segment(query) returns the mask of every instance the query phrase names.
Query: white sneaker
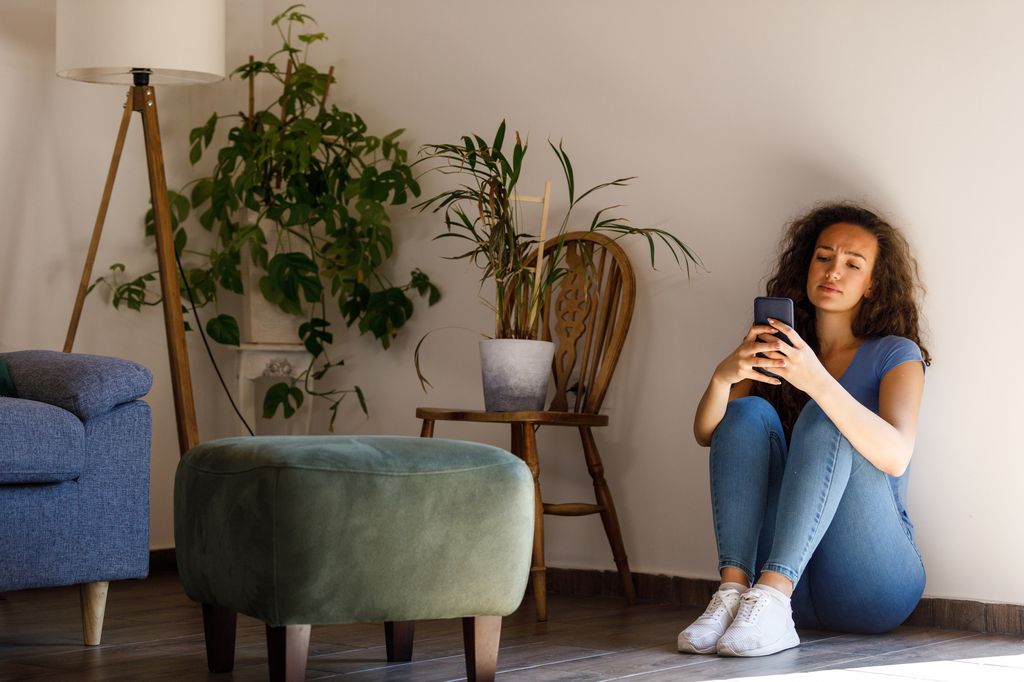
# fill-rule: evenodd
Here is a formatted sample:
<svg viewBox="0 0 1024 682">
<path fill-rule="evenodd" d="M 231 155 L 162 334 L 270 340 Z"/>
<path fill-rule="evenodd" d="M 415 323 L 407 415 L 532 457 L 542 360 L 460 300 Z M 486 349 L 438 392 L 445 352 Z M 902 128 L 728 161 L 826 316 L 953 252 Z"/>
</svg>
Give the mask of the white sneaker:
<svg viewBox="0 0 1024 682">
<path fill-rule="evenodd" d="M 790 600 L 777 590 L 768 586 L 756 585 L 742 595 L 737 613 L 731 624 L 719 640 L 716 651 L 719 655 L 748 657 L 770 655 L 799 645 L 800 641 L 795 629 Z"/>
<path fill-rule="evenodd" d="M 679 652 L 698 654 L 708 654 L 715 653 L 718 642 L 735 617 L 740 601 L 741 593 L 738 589 L 726 588 L 717 590 L 703 614 L 689 626 L 679 633 L 677 643 Z"/>
</svg>

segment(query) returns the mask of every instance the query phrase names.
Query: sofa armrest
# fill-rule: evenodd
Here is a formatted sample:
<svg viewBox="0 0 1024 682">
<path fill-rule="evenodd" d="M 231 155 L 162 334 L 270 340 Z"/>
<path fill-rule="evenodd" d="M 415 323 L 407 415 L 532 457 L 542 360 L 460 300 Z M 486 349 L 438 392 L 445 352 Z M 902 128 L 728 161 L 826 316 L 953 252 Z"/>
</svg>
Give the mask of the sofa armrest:
<svg viewBox="0 0 1024 682">
<path fill-rule="evenodd" d="M 74 414 L 83 422 L 109 411 L 116 406 L 143 397 L 152 387 L 152 374 L 147 368 L 135 362 L 106 356 L 61 353 L 53 351 L 32 350 L 0 354 L 6 363 L 19 398 L 47 403 L 64 409 Z"/>
</svg>

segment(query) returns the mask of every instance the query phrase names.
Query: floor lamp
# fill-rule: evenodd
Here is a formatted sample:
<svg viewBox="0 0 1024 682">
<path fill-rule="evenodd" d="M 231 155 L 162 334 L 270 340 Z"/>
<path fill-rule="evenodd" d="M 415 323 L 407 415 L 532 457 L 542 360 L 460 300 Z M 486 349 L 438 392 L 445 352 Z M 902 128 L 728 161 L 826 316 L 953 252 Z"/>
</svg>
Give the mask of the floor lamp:
<svg viewBox="0 0 1024 682">
<path fill-rule="evenodd" d="M 129 85 L 128 93 L 63 350 L 68 353 L 72 349 L 130 119 L 133 112 L 141 113 L 152 206 L 154 211 L 157 254 L 179 446 L 182 455 L 199 441 L 175 258 L 154 85 L 201 84 L 224 78 L 225 0 L 57 0 L 57 75 L 85 82 Z"/>
</svg>

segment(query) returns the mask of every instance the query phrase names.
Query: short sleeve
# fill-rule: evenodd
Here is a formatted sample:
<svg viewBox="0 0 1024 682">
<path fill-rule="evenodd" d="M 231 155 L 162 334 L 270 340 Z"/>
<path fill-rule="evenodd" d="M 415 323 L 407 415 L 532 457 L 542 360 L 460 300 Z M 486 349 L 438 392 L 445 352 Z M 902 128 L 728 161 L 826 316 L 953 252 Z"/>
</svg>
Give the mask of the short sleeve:
<svg viewBox="0 0 1024 682">
<path fill-rule="evenodd" d="M 925 367 L 923 356 L 919 347 L 914 341 L 903 337 L 895 336 L 887 336 L 882 340 L 883 346 L 878 367 L 878 380 L 881 381 L 887 373 L 896 367 L 907 362 L 916 361 L 921 363 L 923 368 Z"/>
</svg>

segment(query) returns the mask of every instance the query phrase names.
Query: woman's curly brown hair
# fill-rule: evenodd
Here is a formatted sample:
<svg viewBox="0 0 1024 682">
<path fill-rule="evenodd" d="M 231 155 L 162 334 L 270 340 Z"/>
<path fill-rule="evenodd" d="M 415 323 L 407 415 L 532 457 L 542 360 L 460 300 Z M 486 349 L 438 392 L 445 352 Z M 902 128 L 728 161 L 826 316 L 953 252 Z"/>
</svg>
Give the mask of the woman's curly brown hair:
<svg viewBox="0 0 1024 682">
<path fill-rule="evenodd" d="M 919 275 L 918 266 L 902 233 L 873 212 L 850 203 L 833 203 L 819 206 L 791 223 L 780 245 L 777 263 L 767 282 L 767 295 L 792 298 L 795 308 L 795 327 L 799 335 L 818 353 L 820 349 L 816 333 L 816 310 L 807 298 L 807 275 L 819 235 L 828 227 L 840 223 L 857 225 L 874 235 L 878 242 L 878 255 L 872 270 L 871 295 L 863 299 L 859 312 L 852 325 L 852 333 L 857 339 L 893 335 L 909 338 L 920 347 L 926 365 L 931 365 L 931 357 L 921 340 L 919 298 L 924 292 Z M 751 392 L 766 399 L 777 408 L 787 436 L 809 397 L 786 382 L 778 387 L 756 381 Z"/>
</svg>

